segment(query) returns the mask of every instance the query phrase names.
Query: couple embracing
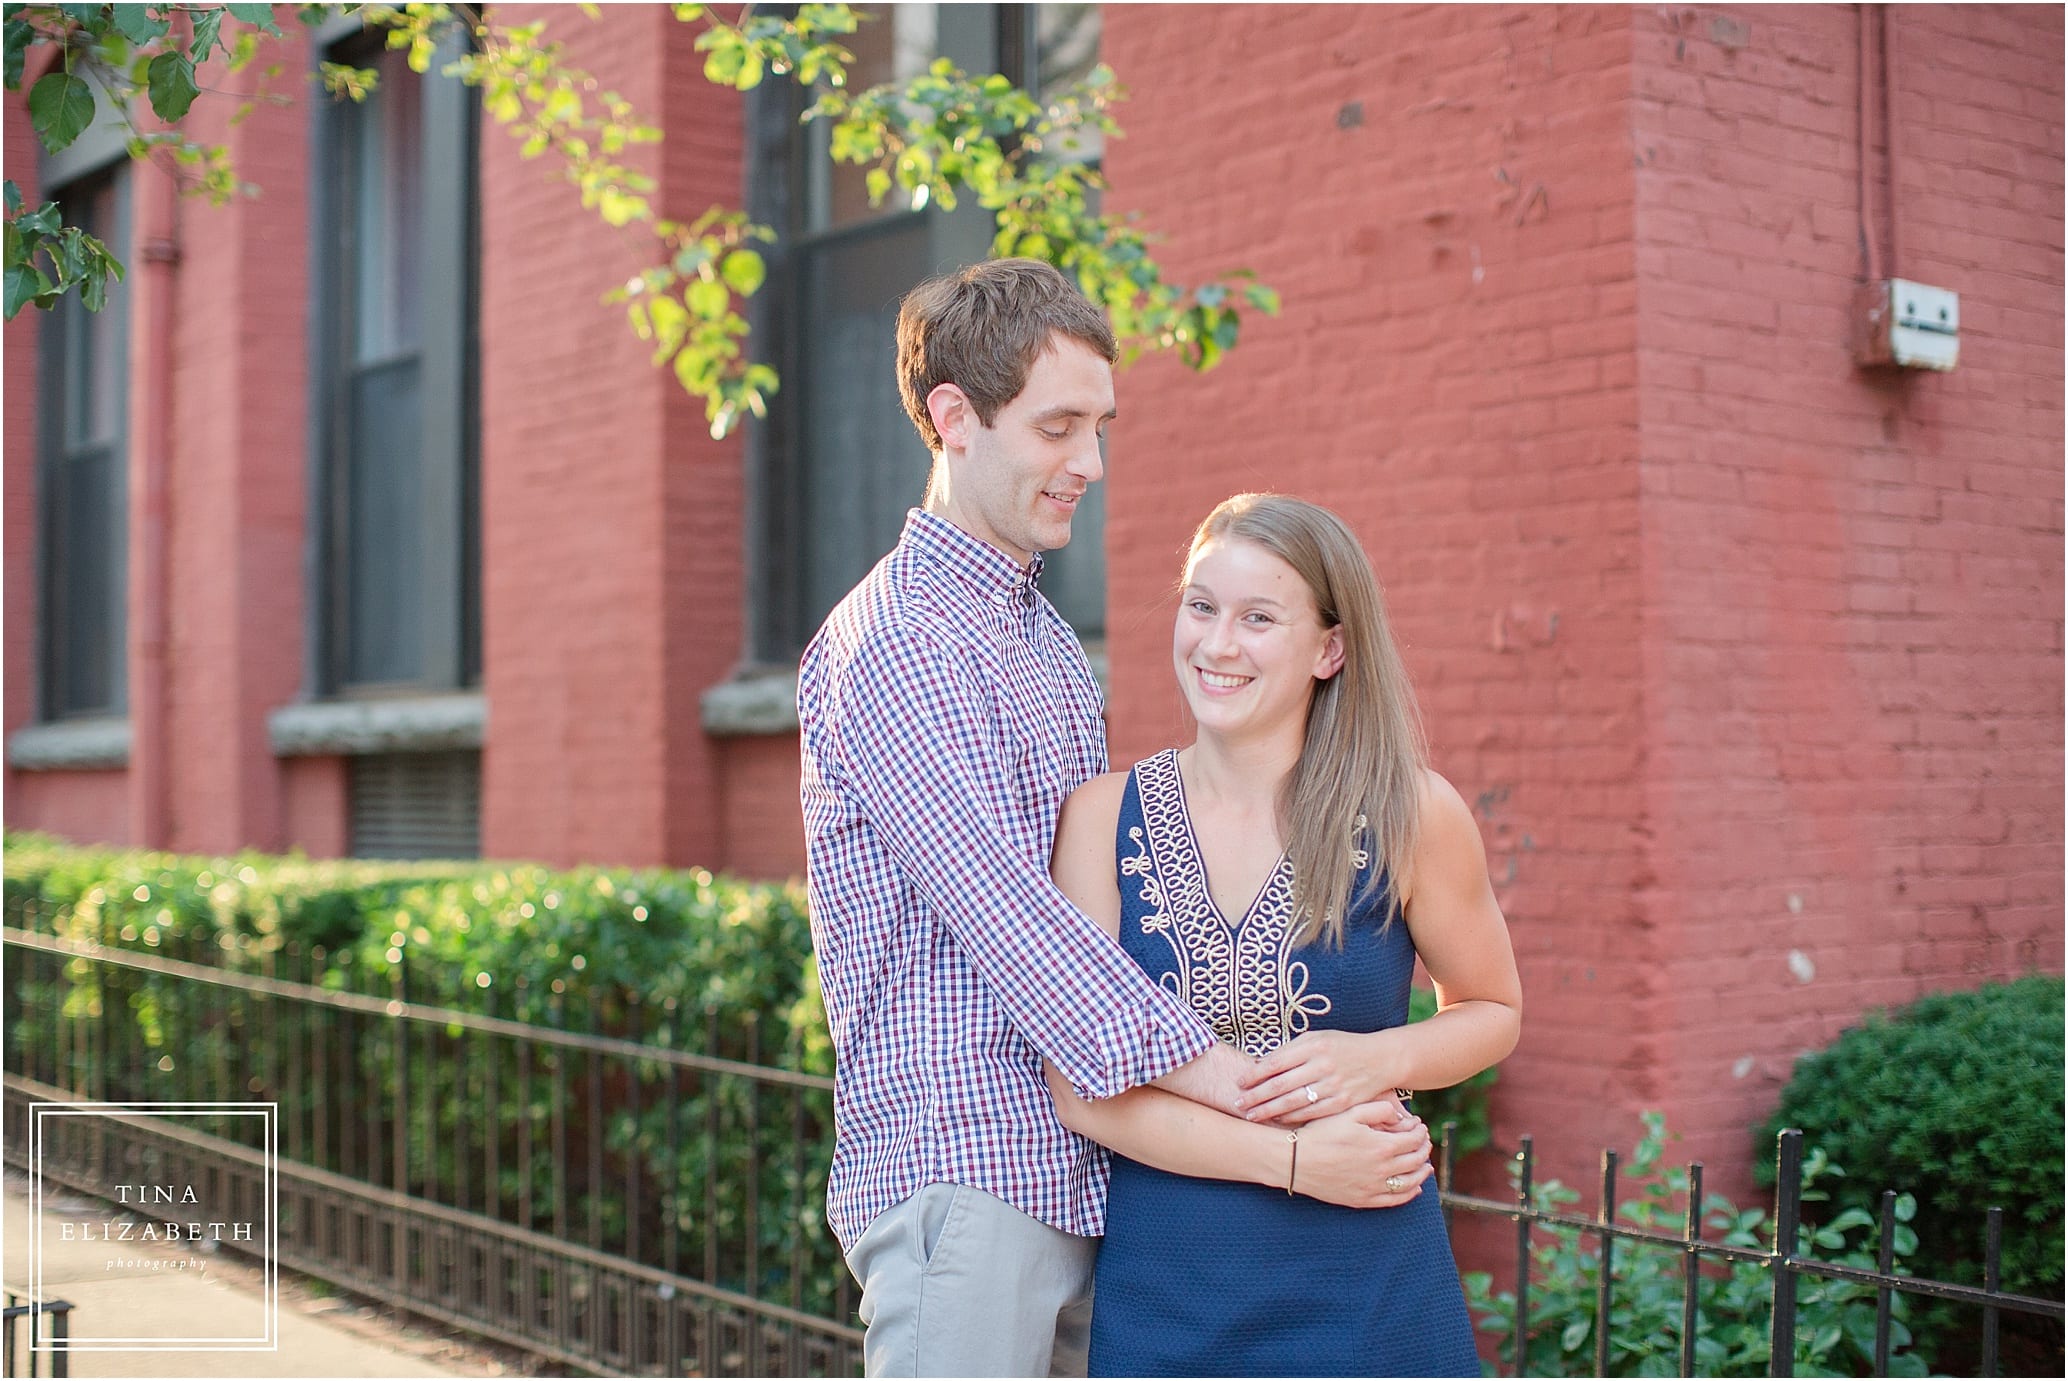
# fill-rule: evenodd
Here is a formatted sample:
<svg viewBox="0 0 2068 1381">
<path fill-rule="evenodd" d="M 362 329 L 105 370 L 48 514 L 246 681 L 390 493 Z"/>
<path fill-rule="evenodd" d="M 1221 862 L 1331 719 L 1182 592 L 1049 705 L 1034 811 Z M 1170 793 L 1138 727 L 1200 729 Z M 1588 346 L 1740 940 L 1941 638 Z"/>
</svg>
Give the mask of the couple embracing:
<svg viewBox="0 0 2068 1381">
<path fill-rule="evenodd" d="M 1454 789 L 1426 766 L 1414 704 L 1367 557 L 1331 512 L 1283 495 L 1236 495 L 1207 515 L 1190 544 L 1172 641 L 1174 665 L 1196 740 L 1108 775 L 1101 694 L 1073 631 L 1037 589 L 1043 553 L 1068 544 L 1075 507 L 1102 474 L 1100 436 L 1114 412 L 1115 339 L 1102 313 L 1047 264 L 1001 259 L 920 285 L 902 303 L 897 370 L 905 407 L 934 456 L 931 484 L 896 546 L 829 616 L 800 666 L 799 701 L 812 932 L 838 1063 L 829 1217 L 861 1288 L 868 1375 L 1477 1375 L 1469 1324 L 1430 1174 L 1430 1140 L 1403 1091 L 1452 1085 L 1506 1056 L 1519 1035 L 1520 983 L 1474 821 Z M 1418 956 L 1437 987 L 1438 1014 L 1408 1026 L 1409 981 Z"/>
</svg>

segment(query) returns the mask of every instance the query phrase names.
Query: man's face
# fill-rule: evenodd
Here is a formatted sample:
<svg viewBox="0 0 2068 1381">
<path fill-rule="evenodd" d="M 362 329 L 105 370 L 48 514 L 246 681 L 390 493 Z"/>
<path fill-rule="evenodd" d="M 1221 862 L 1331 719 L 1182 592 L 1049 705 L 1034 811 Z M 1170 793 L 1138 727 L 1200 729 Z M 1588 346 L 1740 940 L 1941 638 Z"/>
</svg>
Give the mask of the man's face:
<svg viewBox="0 0 2068 1381">
<path fill-rule="evenodd" d="M 966 453 L 951 471 L 949 500 L 943 516 L 1025 565 L 1033 552 L 1066 547 L 1077 505 L 1104 473 L 1099 440 L 1115 409 L 1111 368 L 1103 357 L 1076 339 L 1057 335 L 1037 358 L 1020 393 L 996 415 L 992 427 L 984 427 L 970 411 Z"/>
</svg>

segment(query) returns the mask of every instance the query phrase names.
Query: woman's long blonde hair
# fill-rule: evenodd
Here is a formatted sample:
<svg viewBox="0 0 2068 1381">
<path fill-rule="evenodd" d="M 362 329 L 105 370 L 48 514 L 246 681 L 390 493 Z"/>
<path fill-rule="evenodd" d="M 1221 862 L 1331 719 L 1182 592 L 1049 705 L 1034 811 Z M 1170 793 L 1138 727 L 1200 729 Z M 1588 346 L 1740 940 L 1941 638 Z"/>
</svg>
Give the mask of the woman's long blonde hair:
<svg viewBox="0 0 2068 1381">
<path fill-rule="evenodd" d="M 1334 946 L 1342 945 L 1345 915 L 1382 879 L 1383 924 L 1389 925 L 1400 904 L 1419 832 L 1419 792 L 1427 755 L 1417 704 L 1392 635 L 1374 571 L 1359 542 L 1340 517 L 1320 506 L 1279 494 L 1244 493 L 1222 502 L 1197 527 L 1189 549 L 1187 570 L 1204 546 L 1216 540 L 1243 540 L 1282 558 L 1306 583 L 1325 626 L 1341 628 L 1345 659 L 1336 676 L 1315 682 L 1300 759 L 1278 794 L 1277 816 L 1293 869 L 1297 944 L 1323 936 Z M 1353 897 L 1360 854 L 1375 850 L 1372 869 Z"/>
</svg>

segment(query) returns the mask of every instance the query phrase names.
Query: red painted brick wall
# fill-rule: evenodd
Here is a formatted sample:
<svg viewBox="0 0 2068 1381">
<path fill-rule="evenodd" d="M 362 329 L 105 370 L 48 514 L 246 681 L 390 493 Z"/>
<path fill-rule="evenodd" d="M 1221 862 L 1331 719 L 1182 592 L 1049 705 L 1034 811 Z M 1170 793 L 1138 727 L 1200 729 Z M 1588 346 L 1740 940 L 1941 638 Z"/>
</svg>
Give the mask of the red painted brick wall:
<svg viewBox="0 0 2068 1381">
<path fill-rule="evenodd" d="M 1848 351 L 1852 290 L 1860 274 L 1858 17 L 1849 6 L 1634 11 L 1645 628 L 1647 799 L 1656 923 L 1667 937 L 1648 1026 L 1658 1032 L 1648 1084 L 1668 1096 L 1691 1155 L 1742 1165 L 1748 1124 L 1766 1112 L 1798 1053 L 1824 1044 L 1866 1007 L 2062 964 L 2062 23 L 2057 8 L 1888 6 L 1894 44 L 1897 258 L 1882 270 L 1961 293 L 1962 355 L 1953 374 L 1857 370 Z M 1870 100 L 1870 195 L 1882 200 L 1878 100 Z"/>
<path fill-rule="evenodd" d="M 487 855 L 569 862 L 709 864 L 718 853 L 720 806 L 710 745 L 701 730 L 696 697 L 729 675 L 740 654 L 742 481 L 736 442 L 712 443 L 701 414 L 667 371 L 654 369 L 619 313 L 593 304 L 649 261 L 633 236 L 605 228 L 548 160 L 524 161 L 512 137 L 491 124 L 482 138 L 484 681 L 492 709 L 484 761 L 483 848 Z M 610 74 L 610 85 L 667 132 L 662 156 L 633 158 L 659 175 L 658 210 L 682 221 L 739 198 L 739 97 L 695 79 L 694 31 L 657 6 L 611 7 L 592 23 L 573 6 L 537 7 L 573 64 Z"/>
<path fill-rule="evenodd" d="M 1414 10 L 1109 7 L 1104 51 L 1133 97 L 1118 112 L 1128 135 L 1109 149 L 1114 203 L 1168 232 L 1166 264 L 1180 279 L 1246 264 L 1285 294 L 1281 318 L 1250 317 L 1232 361 L 1203 378 L 1156 360 L 1120 377 L 1110 465 L 1109 617 L 1115 764 L 1184 738 L 1168 655 L 1173 583 L 1190 529 L 1223 496 L 1252 487 L 1294 491 L 1341 511 L 1371 551 L 1431 729 L 1435 764 L 1477 808 L 1530 995 L 1524 1043 L 1504 1072 L 1496 1135 L 1571 1143 L 1570 1179 L 1607 1133 L 1609 1111 L 1661 1096 L 1646 1088 L 1656 1044 L 1631 1038 L 1666 959 L 1651 914 L 1642 844 L 1643 771 L 1634 184 L 1628 142 L 1631 37 L 1624 9 L 1438 7 Z"/>
<path fill-rule="evenodd" d="M 241 124 L 229 124 L 237 102 L 227 97 L 197 102 L 185 128 L 192 137 L 227 146 L 241 179 L 258 185 L 261 194 L 216 207 L 189 197 L 178 204 L 179 264 L 174 306 L 168 691 L 165 719 L 170 787 L 168 848 L 211 852 L 284 846 L 280 768 L 267 737 L 266 713 L 295 699 L 301 689 L 304 634 L 302 564 L 305 547 L 308 104 L 258 105 Z M 292 23 L 243 74 L 216 73 L 203 79 L 232 92 L 253 88 L 271 61 L 297 73 L 309 63 L 304 31 Z"/>
<path fill-rule="evenodd" d="M 804 833 L 799 788 L 799 746 L 796 733 L 725 739 L 718 748 L 723 770 L 719 866 L 741 876 L 776 879 L 803 876 L 805 867 Z"/>
<path fill-rule="evenodd" d="M 349 845 L 347 758 L 336 756 L 299 756 L 282 760 L 282 847 L 320 858 L 346 856 Z"/>
</svg>

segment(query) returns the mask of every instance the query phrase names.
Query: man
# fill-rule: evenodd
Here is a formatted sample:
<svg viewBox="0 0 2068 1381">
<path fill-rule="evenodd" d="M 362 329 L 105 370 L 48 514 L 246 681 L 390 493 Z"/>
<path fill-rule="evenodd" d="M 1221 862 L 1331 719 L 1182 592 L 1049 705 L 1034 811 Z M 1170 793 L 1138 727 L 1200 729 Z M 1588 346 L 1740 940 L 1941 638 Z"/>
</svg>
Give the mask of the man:
<svg viewBox="0 0 2068 1381">
<path fill-rule="evenodd" d="M 1100 691 L 1071 628 L 1036 589 L 1043 553 L 1068 544 L 1075 508 L 1102 474 L 1100 435 L 1115 412 L 1111 368 L 1118 349 L 1106 319 L 1053 266 L 1029 260 L 990 261 L 917 287 L 902 303 L 897 367 L 904 406 L 935 458 L 924 509 L 912 511 L 897 546 L 835 609 L 804 655 L 798 684 L 812 933 L 839 1067 L 829 1218 L 862 1289 L 868 1375 L 1081 1375 L 1106 1174 L 1104 1155 L 1058 1122 L 1041 1065 L 1045 1055 L 1083 1097 L 1106 1098 L 1149 1082 L 1234 1113 L 1244 1061 L 1053 887 L 1046 870 L 1061 802 L 1076 786 L 1107 769 Z"/>
</svg>

